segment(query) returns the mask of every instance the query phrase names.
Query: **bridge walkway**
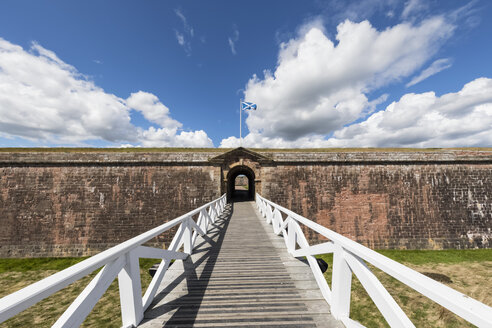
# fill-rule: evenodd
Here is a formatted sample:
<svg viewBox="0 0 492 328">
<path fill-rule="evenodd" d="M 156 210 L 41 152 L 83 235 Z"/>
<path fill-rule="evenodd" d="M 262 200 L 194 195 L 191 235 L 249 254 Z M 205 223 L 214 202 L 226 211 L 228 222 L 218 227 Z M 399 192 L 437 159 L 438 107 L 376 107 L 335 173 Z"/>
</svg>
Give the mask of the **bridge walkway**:
<svg viewBox="0 0 492 328">
<path fill-rule="evenodd" d="M 276 236 L 272 233 L 272 229 L 259 215 L 253 202 L 237 202 L 228 205 L 225 215 L 218 219 L 205 238 L 198 237 L 194 254 L 183 261 L 176 261 L 169 269 L 154 301 L 147 311 L 140 327 L 154 328 L 160 327 L 344 327 L 341 323 L 332 317 L 328 305 L 322 296 L 307 264 L 289 255 L 282 237 Z"/>
</svg>

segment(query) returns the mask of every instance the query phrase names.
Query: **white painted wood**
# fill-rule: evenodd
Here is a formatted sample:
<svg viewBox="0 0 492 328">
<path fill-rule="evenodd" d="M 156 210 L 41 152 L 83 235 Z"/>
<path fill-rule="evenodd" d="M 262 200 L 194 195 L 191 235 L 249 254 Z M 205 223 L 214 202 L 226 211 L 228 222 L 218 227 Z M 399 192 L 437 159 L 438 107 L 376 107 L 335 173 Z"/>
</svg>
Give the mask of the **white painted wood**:
<svg viewBox="0 0 492 328">
<path fill-rule="evenodd" d="M 171 259 L 165 259 L 161 261 L 161 262 L 143 297 L 143 310 L 145 311 L 150 305 L 154 298 L 158 288 L 161 283 L 164 276 L 168 268 L 171 263 Z M 179 249 L 184 232 L 183 225 L 180 225 L 171 243 L 170 242 L 169 250 L 172 251 Z"/>
<path fill-rule="evenodd" d="M 57 328 L 61 327 L 65 328 L 72 327 L 79 327 L 95 305 L 121 270 L 125 263 L 125 258 L 123 256 L 114 260 L 105 266 L 103 268 L 92 280 L 55 323 L 52 327 Z"/>
<path fill-rule="evenodd" d="M 365 328 L 365 326 L 364 326 L 358 322 L 353 320 L 348 317 L 343 317 L 338 320 L 341 320 L 345 327 L 350 328 Z"/>
<path fill-rule="evenodd" d="M 403 311 L 377 278 L 360 258 L 354 256 L 348 252 L 344 252 L 344 257 L 352 270 L 368 293 L 371 298 L 380 311 L 383 316 L 391 327 L 415 327 Z"/>
<path fill-rule="evenodd" d="M 225 194 L 219 198 L 196 209 L 164 224 L 89 258 L 55 274 L 28 286 L 16 292 L 6 296 L 0 299 L 0 323 L 33 305 L 77 280 L 104 266 L 114 262 L 118 259 L 125 258 L 126 254 L 144 243 L 170 229 L 180 224 L 188 218 L 208 208 L 211 208 L 220 202 L 225 205 Z M 159 267 L 160 275 L 156 279 L 152 281 L 146 293 L 146 297 L 145 302 L 148 306 L 154 297 L 157 286 L 156 282 L 161 279 L 167 269 L 166 261 L 163 261 L 163 265 Z M 180 228 L 173 240 L 172 247 L 179 247 L 183 240 L 184 231 Z M 81 309 L 85 309 L 92 299 L 85 300 L 83 295 L 76 299 L 82 304 Z M 93 291 L 87 291 L 87 295 L 100 295 Z M 69 316 L 79 316 L 79 315 L 77 310 L 75 314 Z M 104 268 L 101 272 L 106 272 Z M 174 252 L 177 248 L 172 249 Z"/>
<path fill-rule="evenodd" d="M 296 248 L 296 242 L 297 244 L 296 237 L 296 230 L 294 224 L 294 220 L 289 216 L 286 221 L 288 221 L 288 237 L 287 248 L 289 252 L 289 254 L 290 252 L 292 255 Z"/>
<path fill-rule="evenodd" d="M 212 223 L 215 223 L 215 219 L 214 212 L 212 207 L 211 206 L 208 210 L 208 215 Z"/>
<path fill-rule="evenodd" d="M 332 296 L 331 311 L 335 318 L 340 320 L 343 317 L 349 317 L 350 311 L 351 286 L 352 276 L 352 272 L 344 256 L 345 250 L 338 244 L 333 247 L 335 248 L 333 261 L 332 280 Z"/>
<path fill-rule="evenodd" d="M 330 253 L 333 253 L 335 249 L 333 242 L 326 242 L 324 243 L 315 245 L 293 251 L 292 254 L 295 257 L 301 257 L 310 255 L 315 256 L 313 255 L 318 255 Z"/>
<path fill-rule="evenodd" d="M 182 260 L 186 259 L 189 255 L 185 253 L 168 250 L 149 247 L 143 246 L 138 246 L 135 250 L 135 255 L 140 258 L 168 259 L 170 260 L 174 259 L 178 259 Z"/>
<path fill-rule="evenodd" d="M 287 249 L 289 248 L 288 243 L 289 243 L 287 227 L 289 223 L 289 217 L 287 217 L 282 223 L 280 227 L 280 233 L 282 234 L 285 244 L 285 245 Z"/>
<path fill-rule="evenodd" d="M 199 215 L 199 225 L 204 232 L 206 234 L 208 231 L 208 218 L 206 214 L 206 211 L 202 210 Z"/>
<path fill-rule="evenodd" d="M 132 251 L 125 254 L 126 262 L 122 269 L 118 275 L 119 290 L 122 319 L 123 326 L 137 326 L 143 318 L 143 311 L 141 282 L 139 262 L 139 258 L 136 251 Z"/>
<path fill-rule="evenodd" d="M 274 209 L 272 217 L 272 221 L 273 229 L 275 234 L 278 235 L 281 233 L 281 228 L 283 221 L 279 210 L 278 209 Z"/>
<path fill-rule="evenodd" d="M 200 236 L 204 236 L 205 234 L 205 233 L 200 227 L 197 223 L 195 223 L 190 217 L 189 223 L 191 228 L 195 230 L 195 232 L 197 232 Z"/>
<path fill-rule="evenodd" d="M 196 239 L 198 235 L 203 236 L 204 236 L 205 232 L 201 229 L 199 224 L 195 223 L 193 219 L 191 217 L 189 220 L 190 230 L 191 228 L 193 232 L 191 240 L 192 250 L 195 248 Z"/>
<path fill-rule="evenodd" d="M 193 248 L 192 241 L 192 234 L 191 223 L 190 225 L 191 218 L 189 217 L 185 220 L 184 220 L 182 224 L 184 229 L 183 238 L 184 253 L 191 254 Z"/>
<path fill-rule="evenodd" d="M 200 212 L 196 223 L 200 228 L 202 232 L 203 230 L 201 229 L 201 225 L 203 225 L 202 220 L 203 222 L 202 213 L 203 212 Z M 192 238 L 192 242 L 193 248 L 196 242 L 196 238 L 198 237 L 198 233 L 196 230 L 193 233 Z M 190 220 L 193 221 L 194 223 L 194 220 Z"/>
<path fill-rule="evenodd" d="M 273 218 L 273 214 L 272 205 L 271 207 L 268 203 L 266 206 L 266 221 L 268 224 L 272 223 Z"/>
<path fill-rule="evenodd" d="M 466 320 L 479 327 L 492 327 L 492 308 L 472 298 L 427 277 L 405 266 L 382 255 L 337 233 L 266 199 L 257 194 L 257 200 L 258 198 L 262 207 L 269 208 L 271 206 L 292 217 L 292 219 L 304 225 L 322 235 L 340 246 L 345 250 L 375 266 L 383 271 L 454 313 Z"/>
<path fill-rule="evenodd" d="M 329 305 L 332 303 L 332 293 L 328 284 L 323 274 L 320 269 L 315 257 L 313 256 L 305 256 L 308 262 L 316 282 L 323 296 Z M 306 239 L 303 233 L 301 228 L 298 223 L 294 221 L 294 230 L 296 231 L 297 241 L 301 248 L 306 248 L 310 246 Z"/>
</svg>

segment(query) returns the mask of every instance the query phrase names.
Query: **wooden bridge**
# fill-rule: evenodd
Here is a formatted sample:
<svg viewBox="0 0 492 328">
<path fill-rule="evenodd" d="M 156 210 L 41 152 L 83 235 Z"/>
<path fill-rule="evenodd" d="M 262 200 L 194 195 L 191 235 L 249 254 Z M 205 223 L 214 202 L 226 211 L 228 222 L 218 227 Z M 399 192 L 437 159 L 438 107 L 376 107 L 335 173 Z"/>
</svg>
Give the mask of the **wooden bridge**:
<svg viewBox="0 0 492 328">
<path fill-rule="evenodd" d="M 240 202 L 229 204 L 224 215 L 217 220 L 205 238 L 199 237 L 193 254 L 184 261 L 178 261 L 168 269 L 167 278 L 161 286 L 153 303 L 146 312 L 141 326 L 150 328 L 165 327 L 229 327 L 233 326 L 250 327 L 340 327 L 344 326 L 331 316 L 329 307 L 322 295 L 314 279 L 308 264 L 293 257 L 287 252 L 283 238 L 272 234 L 271 228 L 258 214 L 253 202 Z"/>
<path fill-rule="evenodd" d="M 227 204 L 225 195 L 186 214 L 0 299 L 0 323 L 85 276 L 101 268 L 99 272 L 56 322 L 53 327 L 79 327 L 114 279 L 118 278 L 123 327 L 363 327 L 359 323 L 349 318 L 352 275 L 356 276 L 388 323 L 392 327 L 415 327 L 367 265 L 369 263 L 468 321 L 479 327 L 492 327 L 492 308 L 427 277 L 374 251 L 256 194 L 256 202 L 239 202 Z M 162 259 L 153 279 L 142 297 L 139 258 Z M 175 227 L 179 227 L 167 250 L 143 246 L 147 241 Z M 322 273 L 315 255 L 333 253 L 332 276 L 330 286 Z M 328 241 L 310 246 L 303 232 L 310 229 L 322 236 Z"/>
</svg>

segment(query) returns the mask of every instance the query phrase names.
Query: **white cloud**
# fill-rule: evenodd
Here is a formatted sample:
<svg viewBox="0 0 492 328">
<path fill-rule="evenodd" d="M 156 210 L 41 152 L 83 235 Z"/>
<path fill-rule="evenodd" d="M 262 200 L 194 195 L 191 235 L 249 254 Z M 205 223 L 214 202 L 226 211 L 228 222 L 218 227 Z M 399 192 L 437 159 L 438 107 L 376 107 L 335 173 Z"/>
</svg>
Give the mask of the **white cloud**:
<svg viewBox="0 0 492 328">
<path fill-rule="evenodd" d="M 114 144 L 127 143 L 136 145 L 152 143 L 157 146 L 212 146 L 212 142 L 203 131 L 177 133 L 181 124 L 170 117 L 169 109 L 161 103 L 155 95 L 140 91 L 133 94 L 126 100 L 106 92 L 77 71 L 74 67 L 64 62 L 53 52 L 35 43 L 34 42 L 29 52 L 18 46 L 0 38 L 0 134 L 4 137 L 19 137 L 36 142 L 45 143 L 80 145 L 90 140 L 103 140 Z M 130 114 L 132 108 L 141 112 L 146 119 L 161 127 L 144 130 L 132 124 Z"/>
<path fill-rule="evenodd" d="M 193 131 L 187 132 L 182 130 L 178 135 L 174 129 L 158 128 L 150 127 L 148 130 L 142 131 L 142 136 L 140 142 L 143 147 L 163 147 L 167 146 L 180 147 L 213 147 L 212 141 L 203 130 Z"/>
<path fill-rule="evenodd" d="M 367 121 L 350 126 L 337 131 L 331 139 L 325 143 L 331 146 L 345 147 L 349 146 L 364 147 L 400 146 L 411 147 L 445 147 L 468 146 L 492 146 L 492 79 L 486 78 L 479 78 L 465 85 L 459 92 L 445 94 L 439 97 L 432 92 L 428 92 L 420 94 L 406 94 L 398 102 L 394 102 L 385 109 L 372 115 Z"/>
<path fill-rule="evenodd" d="M 183 24 L 185 32 L 191 36 L 192 38 L 194 35 L 194 29 L 188 23 L 186 18 L 180 9 L 175 9 L 175 11 L 176 15 L 180 18 Z"/>
<path fill-rule="evenodd" d="M 405 2 L 404 8 L 401 15 L 402 19 L 407 19 L 413 15 L 414 15 L 426 9 L 427 9 L 428 5 L 427 3 L 421 0 L 409 0 Z"/>
<path fill-rule="evenodd" d="M 394 11 L 397 7 L 400 1 L 401 0 L 364 0 L 346 1 L 332 0 L 328 2 L 322 2 L 321 6 L 325 7 L 325 15 L 336 24 L 347 19 L 354 21 L 359 21 L 369 19 L 375 14 L 385 12 L 388 17 L 392 17 L 394 15 Z"/>
<path fill-rule="evenodd" d="M 250 132 L 255 136 L 261 136 L 261 140 L 281 140 L 290 143 L 302 140 L 309 143 L 322 141 L 323 137 L 369 114 L 373 103 L 367 98 L 366 94 L 388 84 L 399 80 L 412 74 L 434 55 L 442 43 L 452 35 L 454 26 L 441 17 L 432 17 L 417 24 L 403 23 L 379 32 L 366 21 L 355 23 L 347 20 L 337 26 L 336 44 L 328 38 L 320 28 L 312 27 L 299 37 L 281 45 L 277 66 L 274 72 L 266 71 L 263 80 L 255 76 L 246 84 L 245 99 L 258 103 L 259 109 L 250 113 L 246 121 Z M 252 138 L 258 143 L 258 137 Z"/>
<path fill-rule="evenodd" d="M 467 84 L 458 92 L 445 94 L 439 97 L 432 92 L 417 94 L 412 93 L 404 95 L 400 100 L 391 104 L 384 110 L 376 113 L 369 117 L 366 121 L 343 128 L 335 132 L 331 138 L 325 138 L 319 135 L 315 136 L 307 136 L 291 141 L 280 138 L 266 137 L 258 133 L 251 133 L 244 138 L 242 145 L 248 147 L 295 148 L 340 147 L 475 147 L 492 146 L 492 79 L 486 78 L 479 78 Z M 239 139 L 235 137 L 230 137 L 221 141 L 221 147 L 229 148 L 239 146 Z"/>
<path fill-rule="evenodd" d="M 442 58 L 444 59 L 439 59 L 433 62 L 429 67 L 425 69 L 418 75 L 413 78 L 410 82 L 406 84 L 406 88 L 414 85 L 426 79 L 431 76 L 436 74 L 452 66 L 452 62 L 451 59 L 447 58 Z"/>
<path fill-rule="evenodd" d="M 181 127 L 183 125 L 181 123 L 173 119 L 169 115 L 169 109 L 163 104 L 159 101 L 158 97 L 150 93 L 140 91 L 136 93 L 132 93 L 130 97 L 126 100 L 126 104 L 130 107 L 136 110 L 141 112 L 145 118 L 149 121 L 157 124 L 164 128 L 177 130 L 176 129 Z"/>
<path fill-rule="evenodd" d="M 234 31 L 233 32 L 233 36 L 228 38 L 228 43 L 230 47 L 232 53 L 235 55 L 237 54 L 235 45 L 236 43 L 239 39 L 239 32 L 236 25 L 233 26 Z"/>
<path fill-rule="evenodd" d="M 180 9 L 175 9 L 175 13 L 178 18 L 182 21 L 183 25 L 183 32 L 181 32 L 176 29 L 175 30 L 176 39 L 177 39 L 179 45 L 182 46 L 187 56 L 190 56 L 192 51 L 190 39 L 194 37 L 194 31 L 193 27 L 189 24 L 186 18 Z"/>
<path fill-rule="evenodd" d="M 185 44 L 184 35 L 178 31 L 176 29 L 175 32 L 176 38 L 177 40 L 179 45 L 184 46 Z"/>
</svg>

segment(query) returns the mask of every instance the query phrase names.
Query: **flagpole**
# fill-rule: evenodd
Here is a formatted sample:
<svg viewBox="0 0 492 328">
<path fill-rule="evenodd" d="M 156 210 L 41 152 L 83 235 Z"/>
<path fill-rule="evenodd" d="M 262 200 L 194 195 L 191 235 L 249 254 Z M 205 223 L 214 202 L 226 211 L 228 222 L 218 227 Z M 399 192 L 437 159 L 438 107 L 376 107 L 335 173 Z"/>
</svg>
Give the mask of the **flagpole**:
<svg viewBox="0 0 492 328">
<path fill-rule="evenodd" d="M 240 114 L 240 146 L 242 146 L 242 111 L 241 107 L 242 101 L 240 98 L 240 104 L 239 108 Z"/>
</svg>

